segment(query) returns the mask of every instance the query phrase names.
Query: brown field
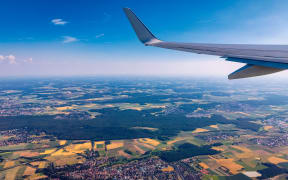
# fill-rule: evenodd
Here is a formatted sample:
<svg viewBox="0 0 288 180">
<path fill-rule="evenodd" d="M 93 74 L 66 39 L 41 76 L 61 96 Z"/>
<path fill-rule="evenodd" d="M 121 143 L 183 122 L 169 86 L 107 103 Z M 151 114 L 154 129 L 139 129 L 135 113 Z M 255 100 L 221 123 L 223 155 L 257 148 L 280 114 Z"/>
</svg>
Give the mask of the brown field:
<svg viewBox="0 0 288 180">
<path fill-rule="evenodd" d="M 33 157 L 41 155 L 37 152 L 25 151 L 21 151 L 23 152 L 15 152 L 15 154 L 17 154 L 22 157 Z"/>
<path fill-rule="evenodd" d="M 191 133 L 199 133 L 204 132 L 208 132 L 209 130 L 201 128 L 198 128 Z"/>
<path fill-rule="evenodd" d="M 214 147 L 216 146 L 212 147 L 213 150 L 220 151 L 225 151 L 224 147 L 218 147 L 220 146 Z"/>
<path fill-rule="evenodd" d="M 218 125 L 210 125 L 209 127 L 217 129 L 219 128 Z"/>
<path fill-rule="evenodd" d="M 231 146 L 231 147 L 239 150 L 243 152 L 241 153 L 237 153 L 239 152 L 234 151 L 234 155 L 235 154 L 237 158 L 246 158 L 253 157 L 255 156 L 253 152 L 254 151 L 252 151 L 249 149 L 243 146 L 236 146 L 235 145 Z"/>
<path fill-rule="evenodd" d="M 207 169 L 209 168 L 209 166 L 203 162 L 199 163 L 199 164 L 202 168 Z"/>
<path fill-rule="evenodd" d="M 222 166 L 223 166 L 229 169 L 232 174 L 236 174 L 239 173 L 240 170 L 244 168 L 240 165 L 236 163 L 235 163 L 233 159 L 215 159 L 219 165 L 220 164 Z"/>
<path fill-rule="evenodd" d="M 13 168 L 6 171 L 6 173 L 5 180 L 12 180 L 16 179 L 17 173 L 20 168 L 20 166 Z"/>
<path fill-rule="evenodd" d="M 166 167 L 168 168 L 163 168 L 162 171 L 165 172 L 170 172 L 174 171 L 174 168 L 171 166 Z"/>
<path fill-rule="evenodd" d="M 132 157 L 131 155 L 126 153 L 122 150 L 118 151 L 118 154 L 121 156 L 128 158 L 128 159 Z"/>
<path fill-rule="evenodd" d="M 267 131 L 268 131 L 274 127 L 272 126 L 264 126 L 264 130 Z"/>
<path fill-rule="evenodd" d="M 138 153 L 143 154 L 146 152 L 147 151 L 145 151 L 136 145 L 133 145 L 133 146 Z"/>
<path fill-rule="evenodd" d="M 110 150 L 118 148 L 123 147 L 124 143 L 123 141 L 112 141 L 110 145 L 109 143 L 106 147 L 107 147 L 107 150 Z"/>
<path fill-rule="evenodd" d="M 269 157 L 268 160 L 270 163 L 276 164 L 288 162 L 288 160 L 273 156 L 271 157 Z"/>
<path fill-rule="evenodd" d="M 141 145 L 149 149 L 154 150 L 155 148 L 155 147 L 149 144 L 143 143 L 141 143 Z"/>
<path fill-rule="evenodd" d="M 157 131 L 158 129 L 158 128 L 144 127 L 134 127 L 131 129 L 141 129 L 153 131 Z"/>
<path fill-rule="evenodd" d="M 35 174 L 36 169 L 31 167 L 27 166 L 23 174 L 25 177 L 25 175 L 30 176 L 34 174 Z"/>
<path fill-rule="evenodd" d="M 178 137 L 173 140 L 168 141 L 167 144 L 170 145 L 176 143 L 176 142 L 184 140 L 185 138 Z"/>
<path fill-rule="evenodd" d="M 31 162 L 30 164 L 33 166 L 37 166 L 38 167 L 40 163 L 40 161 L 36 161 L 38 162 Z"/>
<path fill-rule="evenodd" d="M 13 166 L 15 165 L 15 161 L 7 161 L 4 166 L 4 168 L 14 167 Z"/>
<path fill-rule="evenodd" d="M 147 143 L 153 146 L 158 146 L 160 143 L 156 140 L 155 140 L 148 138 L 142 138 L 138 140 L 140 141 L 139 142 L 143 143 Z"/>
</svg>

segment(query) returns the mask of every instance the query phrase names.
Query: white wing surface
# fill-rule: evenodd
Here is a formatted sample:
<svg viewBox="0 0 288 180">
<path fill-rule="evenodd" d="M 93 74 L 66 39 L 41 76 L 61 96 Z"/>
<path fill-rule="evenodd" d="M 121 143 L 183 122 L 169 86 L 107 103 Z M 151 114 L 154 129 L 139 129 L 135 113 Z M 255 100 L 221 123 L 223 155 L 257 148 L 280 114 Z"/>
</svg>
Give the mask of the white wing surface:
<svg viewBox="0 0 288 180">
<path fill-rule="evenodd" d="M 243 67 L 228 76 L 229 79 L 237 79 L 258 76 L 269 74 L 281 71 L 288 69 L 288 45 L 259 45 L 237 44 L 214 44 L 192 43 L 187 43 L 167 42 L 157 39 L 129 8 L 124 8 L 124 11 L 128 18 L 133 28 L 136 33 L 139 40 L 147 46 L 151 46 L 194 53 L 200 54 L 215 55 L 224 58 L 229 61 L 239 62 L 248 64 Z"/>
</svg>

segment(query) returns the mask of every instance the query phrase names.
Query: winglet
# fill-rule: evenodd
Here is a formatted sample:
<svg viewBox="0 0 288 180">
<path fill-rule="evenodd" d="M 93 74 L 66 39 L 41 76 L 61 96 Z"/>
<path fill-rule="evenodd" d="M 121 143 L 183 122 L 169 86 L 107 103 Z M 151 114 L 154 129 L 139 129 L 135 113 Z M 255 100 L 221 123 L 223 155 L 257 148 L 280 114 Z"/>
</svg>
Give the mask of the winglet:
<svg viewBox="0 0 288 180">
<path fill-rule="evenodd" d="M 146 45 L 149 45 L 156 42 L 160 42 L 149 30 L 138 18 L 129 8 L 125 8 L 123 9 L 133 28 L 137 35 L 139 40 Z"/>
</svg>

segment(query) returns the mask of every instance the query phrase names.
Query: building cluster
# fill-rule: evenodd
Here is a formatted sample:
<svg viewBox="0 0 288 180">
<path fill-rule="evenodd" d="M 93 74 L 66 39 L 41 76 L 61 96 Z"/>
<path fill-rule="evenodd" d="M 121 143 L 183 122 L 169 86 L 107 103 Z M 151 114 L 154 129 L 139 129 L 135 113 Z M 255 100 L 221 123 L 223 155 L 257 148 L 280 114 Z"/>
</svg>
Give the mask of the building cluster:
<svg viewBox="0 0 288 180">
<path fill-rule="evenodd" d="M 218 133 L 216 134 L 212 134 L 198 135 L 197 137 L 201 138 L 202 139 L 206 142 L 211 143 L 221 141 L 230 140 L 234 140 L 232 139 L 236 136 L 240 136 L 236 134 L 226 133 Z"/>
<path fill-rule="evenodd" d="M 115 165 L 108 165 L 112 163 L 117 159 L 109 158 L 104 158 L 87 160 L 83 165 L 78 165 L 78 167 L 74 167 L 72 171 L 66 171 L 65 174 L 66 178 L 72 177 L 78 179 L 156 179 L 160 180 L 173 179 L 200 179 L 199 172 L 192 171 L 190 167 L 185 165 L 185 164 L 180 162 L 174 163 L 168 163 L 160 159 L 155 157 L 145 159 L 132 161 L 128 163 Z"/>
<path fill-rule="evenodd" d="M 279 147 L 288 146 L 288 135 L 287 133 L 279 136 L 275 136 L 267 138 L 257 138 L 250 140 L 254 143 L 261 145 L 267 146 L 272 148 L 275 147 Z"/>
<path fill-rule="evenodd" d="M 49 137 L 44 134 L 38 133 L 42 135 L 38 136 L 32 135 L 24 128 L 22 129 L 14 129 L 6 131 L 0 131 L 0 135 L 6 138 L 2 138 L 2 140 L 0 140 L 0 147 L 3 146 L 12 145 L 16 145 L 22 143 L 28 143 L 37 142 L 41 140 L 48 138 L 46 137 Z M 33 131 L 34 133 L 36 132 L 34 131 Z"/>
</svg>

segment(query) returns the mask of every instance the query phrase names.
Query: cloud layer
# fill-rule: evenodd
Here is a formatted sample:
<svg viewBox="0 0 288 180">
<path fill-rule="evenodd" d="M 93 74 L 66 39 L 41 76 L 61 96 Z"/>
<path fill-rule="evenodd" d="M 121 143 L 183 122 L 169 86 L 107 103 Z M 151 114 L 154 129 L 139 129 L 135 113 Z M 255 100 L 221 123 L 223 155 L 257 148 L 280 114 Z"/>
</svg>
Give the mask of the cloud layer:
<svg viewBox="0 0 288 180">
<path fill-rule="evenodd" d="M 33 63 L 33 59 L 31 58 L 26 59 L 22 60 L 18 60 L 17 62 L 16 57 L 16 56 L 11 54 L 10 55 L 4 56 L 5 55 L 0 55 L 0 63 L 3 64 L 3 63 L 6 64 L 13 65 L 25 63 L 29 63 L 29 64 Z"/>
</svg>

